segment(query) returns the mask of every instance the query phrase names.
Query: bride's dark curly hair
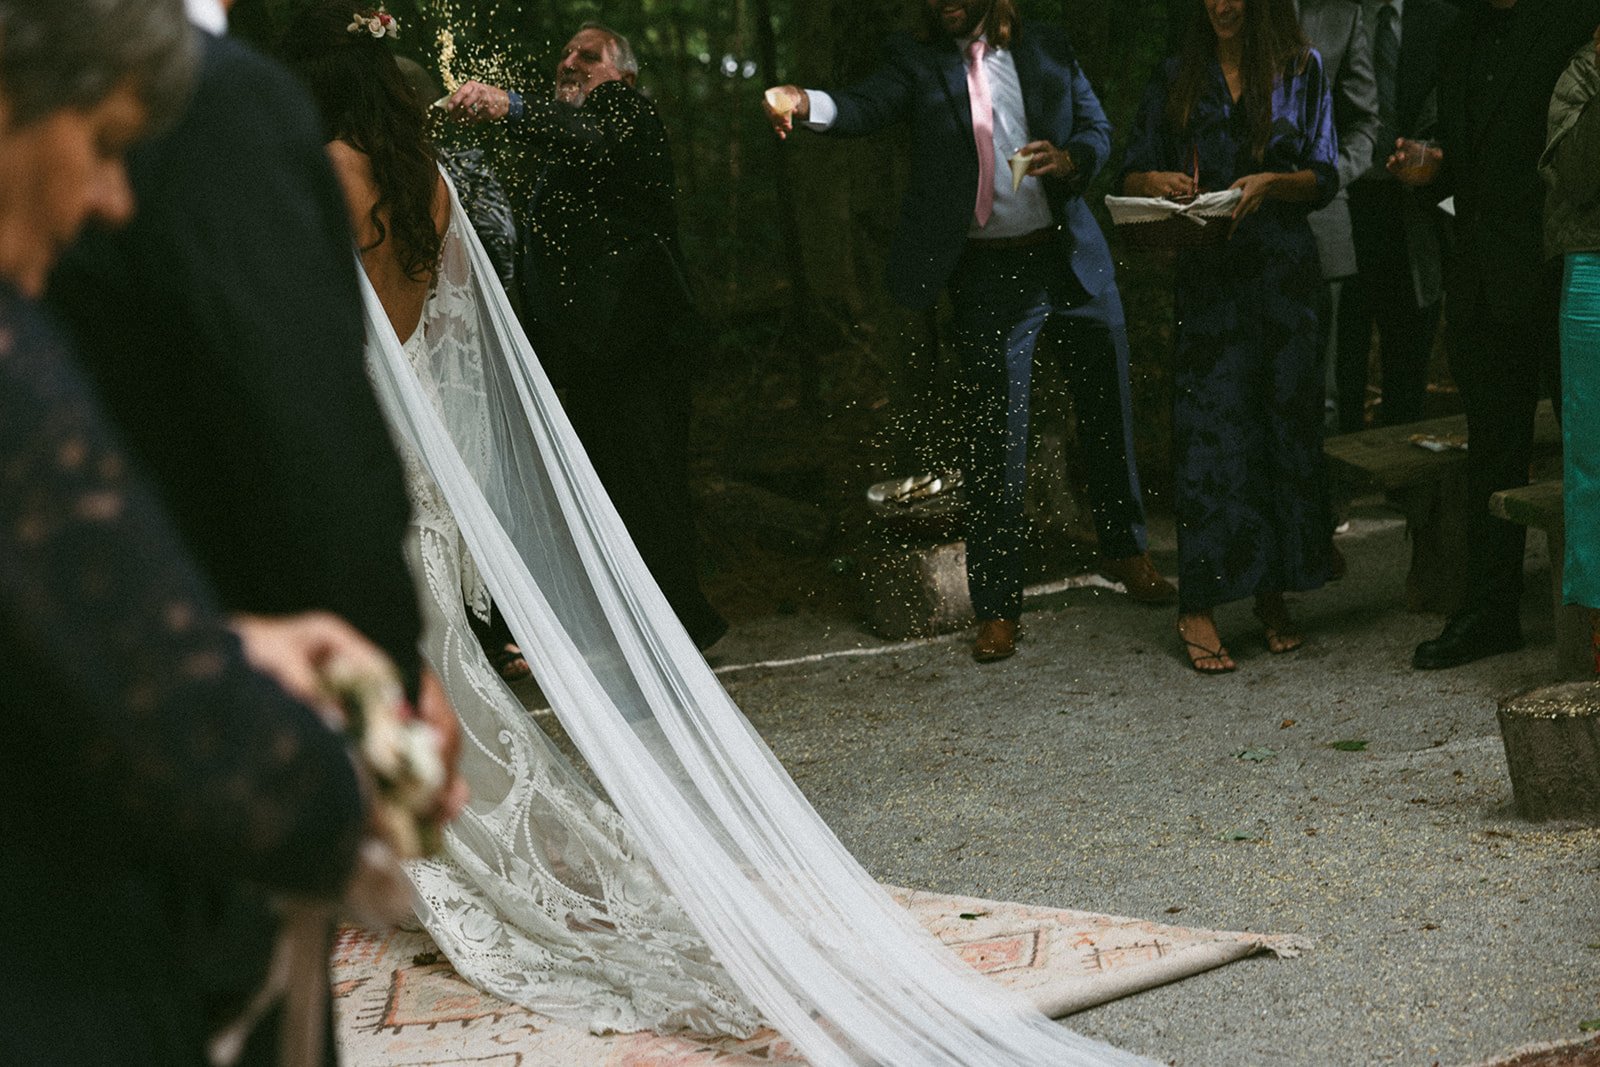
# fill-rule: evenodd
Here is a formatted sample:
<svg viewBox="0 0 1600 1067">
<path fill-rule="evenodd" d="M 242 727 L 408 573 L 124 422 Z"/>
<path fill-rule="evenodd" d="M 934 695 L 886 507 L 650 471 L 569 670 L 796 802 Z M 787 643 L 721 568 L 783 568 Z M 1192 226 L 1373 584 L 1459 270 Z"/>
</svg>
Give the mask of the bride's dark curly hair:
<svg viewBox="0 0 1600 1067">
<path fill-rule="evenodd" d="M 391 236 L 403 271 L 414 280 L 432 279 L 443 247 L 433 221 L 433 205 L 438 176 L 436 158 L 425 117 L 384 40 L 350 28 L 357 10 L 366 11 L 359 0 L 318 0 L 292 20 L 281 43 L 280 54 L 308 86 L 320 110 L 325 140 L 343 140 L 368 156 L 379 194 L 370 216 L 379 238 L 362 252 L 376 248 Z"/>
</svg>

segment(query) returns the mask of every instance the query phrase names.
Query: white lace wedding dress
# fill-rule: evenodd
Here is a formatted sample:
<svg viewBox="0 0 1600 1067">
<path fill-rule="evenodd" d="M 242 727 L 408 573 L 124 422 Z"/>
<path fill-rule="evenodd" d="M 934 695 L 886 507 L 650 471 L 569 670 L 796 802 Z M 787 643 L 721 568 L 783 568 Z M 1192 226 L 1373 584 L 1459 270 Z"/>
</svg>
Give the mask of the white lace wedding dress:
<svg viewBox="0 0 1600 1067">
<path fill-rule="evenodd" d="M 918 926 L 847 854 L 723 691 L 648 576 L 571 430 L 452 191 L 452 218 L 437 282 L 415 334 L 402 345 L 365 281 L 369 371 L 407 461 L 416 512 L 410 548 L 427 619 L 425 656 L 442 679 L 464 726 L 463 768 L 474 794 L 470 810 L 446 835 L 446 857 L 412 866 L 420 917 L 443 952 L 467 979 L 508 1000 L 599 1031 L 652 1029 L 747 1034 L 766 1021 L 820 1065 L 1103 1065 L 1143 1061 L 1072 1033 L 966 967 Z M 468 626 L 464 602 L 481 609 L 492 594 L 565 728 L 616 807 L 595 796 L 489 666 Z"/>
</svg>

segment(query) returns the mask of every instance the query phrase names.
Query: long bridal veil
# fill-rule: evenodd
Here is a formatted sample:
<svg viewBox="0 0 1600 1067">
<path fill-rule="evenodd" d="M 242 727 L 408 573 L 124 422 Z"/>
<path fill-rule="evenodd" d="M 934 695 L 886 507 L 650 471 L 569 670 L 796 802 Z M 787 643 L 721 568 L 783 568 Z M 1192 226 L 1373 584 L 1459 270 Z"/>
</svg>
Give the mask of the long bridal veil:
<svg viewBox="0 0 1600 1067">
<path fill-rule="evenodd" d="M 414 869 L 423 920 L 441 948 L 468 979 L 531 1008 L 601 1029 L 674 1028 L 745 1034 L 765 1020 L 815 1065 L 1120 1065 L 1146 1061 L 1074 1034 L 975 972 L 918 926 L 858 864 L 825 825 L 716 680 L 650 578 L 586 458 L 452 191 L 452 218 L 439 280 L 417 335 L 402 345 L 366 283 L 369 371 L 423 496 L 414 547 L 432 615 L 426 651 L 462 716 L 473 809 L 447 836 L 447 858 Z M 484 663 L 465 624 L 462 600 L 473 600 L 477 576 L 503 612 L 554 711 L 616 808 L 594 797 Z"/>
</svg>

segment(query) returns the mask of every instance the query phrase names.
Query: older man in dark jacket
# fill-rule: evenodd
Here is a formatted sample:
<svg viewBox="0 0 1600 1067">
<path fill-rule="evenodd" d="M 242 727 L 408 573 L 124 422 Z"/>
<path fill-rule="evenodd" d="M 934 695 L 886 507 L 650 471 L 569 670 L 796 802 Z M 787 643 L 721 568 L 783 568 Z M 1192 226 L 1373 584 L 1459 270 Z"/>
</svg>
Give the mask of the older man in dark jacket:
<svg viewBox="0 0 1600 1067">
<path fill-rule="evenodd" d="M 704 649 L 721 637 L 728 625 L 701 593 L 687 469 L 691 400 L 688 362 L 673 335 L 692 310 L 678 252 L 674 173 L 666 132 L 653 103 L 635 88 L 638 63 L 627 38 L 599 24 L 585 24 L 566 45 L 557 71 L 555 96 L 542 99 L 471 81 L 460 86 L 447 104 L 453 115 L 470 121 L 503 120 L 510 135 L 530 145 L 536 166 L 534 186 L 522 214 L 527 246 L 519 262 L 522 311 L 534 346 L 556 385 L 564 390 L 564 408 L 647 567 L 693 640 Z"/>
</svg>

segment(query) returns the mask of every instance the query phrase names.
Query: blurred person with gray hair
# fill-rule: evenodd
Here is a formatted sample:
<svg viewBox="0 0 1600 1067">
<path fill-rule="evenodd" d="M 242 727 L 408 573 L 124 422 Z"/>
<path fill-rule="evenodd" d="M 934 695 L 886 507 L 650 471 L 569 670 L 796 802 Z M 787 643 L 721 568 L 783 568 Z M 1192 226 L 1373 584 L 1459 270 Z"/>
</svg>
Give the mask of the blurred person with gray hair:
<svg viewBox="0 0 1600 1067">
<path fill-rule="evenodd" d="M 212 0 L 188 0 L 189 16 L 203 29 L 197 88 L 173 127 L 134 150 L 128 170 L 140 213 L 116 233 L 90 231 L 65 255 L 50 281 L 48 301 L 83 351 L 87 368 L 137 465 L 150 477 L 226 611 L 273 615 L 317 610 L 345 618 L 394 662 L 419 713 L 450 735 L 455 722 L 442 688 L 420 660 L 420 609 L 402 548 L 410 514 L 401 465 L 366 376 L 360 296 L 342 193 L 325 153 L 315 106 L 288 70 L 222 34 L 224 6 Z M 196 960 L 194 980 L 205 990 L 205 1025 L 216 1028 L 233 1021 L 262 985 L 280 925 L 268 892 L 241 883 L 209 884 L 200 870 L 179 918 Z M 242 1062 L 263 1065 L 278 1060 L 276 1012 L 253 1031 Z M 331 1013 L 325 1013 L 324 1059 L 333 1059 Z"/>
<path fill-rule="evenodd" d="M 207 998 L 211 943 L 193 924 L 227 888 L 249 884 L 306 899 L 336 899 L 352 871 L 365 817 L 363 796 L 344 743 L 313 710 L 316 666 L 332 657 L 362 669 L 378 669 L 382 655 L 347 626 L 328 616 L 227 618 L 156 498 L 104 419 L 68 341 L 36 304 L 58 256 L 86 223 L 127 224 L 136 203 L 123 159 L 133 141 L 176 119 L 188 99 L 198 54 L 180 0 L 0 0 L 0 561 L 0 799 L 0 1062 L 35 1066 L 202 1064 L 214 1024 Z"/>
</svg>

